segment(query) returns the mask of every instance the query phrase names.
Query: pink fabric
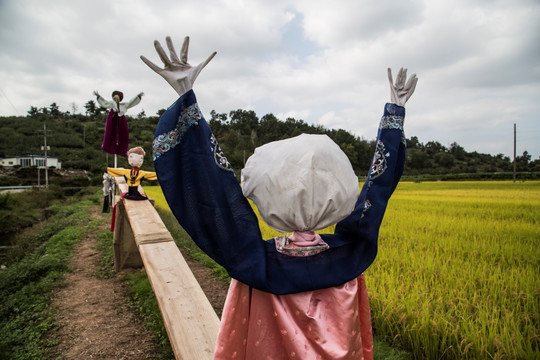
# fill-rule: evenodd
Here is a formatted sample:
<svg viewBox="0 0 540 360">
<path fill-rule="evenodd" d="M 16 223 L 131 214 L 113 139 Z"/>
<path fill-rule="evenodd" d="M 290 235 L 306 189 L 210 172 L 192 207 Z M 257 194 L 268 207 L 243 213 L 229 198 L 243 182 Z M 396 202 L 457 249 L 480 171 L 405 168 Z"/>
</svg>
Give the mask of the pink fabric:
<svg viewBox="0 0 540 360">
<path fill-rule="evenodd" d="M 373 343 L 371 333 L 371 321 L 368 297 L 363 275 L 338 287 L 287 295 L 275 295 L 257 290 L 233 279 L 231 283 L 225 304 L 214 359 L 270 360 L 289 359 L 373 359 Z"/>
<path fill-rule="evenodd" d="M 323 241 L 319 236 L 319 242 L 312 246 L 298 246 L 287 237 L 282 235 L 275 238 L 275 245 L 277 251 L 286 255 L 291 256 L 302 257 L 315 255 L 328 249 L 329 248 L 328 244 Z"/>
<path fill-rule="evenodd" d="M 322 243 L 323 241 L 319 234 L 317 234 L 313 231 L 307 231 L 299 232 L 297 231 L 292 234 L 289 238 L 295 245 L 300 246 L 315 246 Z"/>
</svg>

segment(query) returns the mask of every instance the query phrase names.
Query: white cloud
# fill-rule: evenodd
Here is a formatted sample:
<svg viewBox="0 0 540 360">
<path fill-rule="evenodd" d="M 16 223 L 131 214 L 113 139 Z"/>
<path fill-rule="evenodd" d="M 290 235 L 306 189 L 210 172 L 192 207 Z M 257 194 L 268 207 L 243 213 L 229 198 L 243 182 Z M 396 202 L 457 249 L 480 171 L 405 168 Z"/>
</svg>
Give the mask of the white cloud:
<svg viewBox="0 0 540 360">
<path fill-rule="evenodd" d="M 171 35 L 178 51 L 186 34 L 191 37 L 189 57 L 191 63 L 199 63 L 215 50 L 219 53 L 198 77 L 195 89 L 200 105 L 206 115 L 212 110 L 227 112 L 238 108 L 255 110 L 260 117 L 270 112 L 281 118 L 292 116 L 310 123 L 343 128 L 365 138 L 373 138 L 385 102 L 390 98 L 385 68 L 405 66 L 419 75 L 418 88 L 407 106 L 407 136 L 417 135 L 422 142 L 434 140 L 446 145 L 455 141 L 470 151 L 510 154 L 506 144 L 508 127 L 515 123 L 529 134 L 539 134 L 523 143 L 535 159 L 540 155 L 540 125 L 534 119 L 539 110 L 540 86 L 540 6 L 537 1 L 410 1 L 396 2 L 388 0 L 324 2 L 303 0 L 291 1 L 203 0 L 187 3 L 158 0 L 151 2 L 136 0 L 79 2 L 70 1 L 6 0 L 0 2 L 0 115 L 25 114 L 31 105 L 41 107 L 56 101 L 64 111 L 75 101 L 82 110 L 84 103 L 93 98 L 92 91 L 99 90 L 104 96 L 116 89 L 122 90 L 128 98 L 143 90 L 147 94 L 134 112 L 144 109 L 149 116 L 173 103 L 177 95 L 165 82 L 138 59 L 141 54 L 160 64 L 152 42 L 157 39 L 163 44 L 166 35 Z"/>
</svg>

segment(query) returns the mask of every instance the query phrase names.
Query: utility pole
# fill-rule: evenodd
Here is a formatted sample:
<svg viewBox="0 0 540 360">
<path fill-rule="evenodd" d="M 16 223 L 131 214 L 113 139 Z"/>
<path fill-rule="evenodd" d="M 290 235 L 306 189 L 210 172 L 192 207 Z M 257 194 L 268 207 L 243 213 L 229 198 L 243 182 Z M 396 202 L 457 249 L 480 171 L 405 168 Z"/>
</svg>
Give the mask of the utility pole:
<svg viewBox="0 0 540 360">
<path fill-rule="evenodd" d="M 516 125 L 514 122 L 514 159 L 513 176 L 513 181 L 515 184 L 516 180 L 516 144 Z"/>
<path fill-rule="evenodd" d="M 48 187 L 48 159 L 47 152 L 48 148 L 47 143 L 47 136 L 46 121 L 44 118 L 44 127 L 42 131 L 43 131 L 44 142 L 44 146 L 42 146 L 42 150 L 44 150 L 45 162 L 44 161 L 45 171 L 45 185 L 47 189 Z M 38 167 L 38 175 L 39 173 L 39 165 Z"/>
<path fill-rule="evenodd" d="M 45 164 L 45 176 L 46 188 L 48 188 L 48 170 L 47 151 L 47 135 L 46 126 L 46 122 L 44 119 L 44 146 Z"/>
</svg>

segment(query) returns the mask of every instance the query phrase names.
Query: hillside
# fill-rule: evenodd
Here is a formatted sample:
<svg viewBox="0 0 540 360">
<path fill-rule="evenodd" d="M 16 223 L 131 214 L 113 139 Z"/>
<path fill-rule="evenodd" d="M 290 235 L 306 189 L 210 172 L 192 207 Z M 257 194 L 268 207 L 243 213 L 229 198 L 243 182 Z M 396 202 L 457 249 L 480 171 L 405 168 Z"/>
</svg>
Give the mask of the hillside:
<svg viewBox="0 0 540 360">
<path fill-rule="evenodd" d="M 87 115 L 61 112 L 53 102 L 50 107 L 38 109 L 32 106 L 26 117 L 0 117 L 0 132 L 2 139 L 0 146 L 0 157 L 4 157 L 33 154 L 42 154 L 44 126 L 47 132 L 47 144 L 51 147 L 47 155 L 58 157 L 63 169 L 86 171 L 93 184 L 101 184 L 101 177 L 107 165 L 112 167 L 113 157 L 100 150 L 107 114 L 101 109 L 96 107 L 92 100 L 85 105 Z M 271 141 L 282 139 L 305 133 L 326 134 L 334 140 L 349 157 L 354 168 L 359 176 L 364 176 L 373 156 L 374 140 L 360 138 L 342 129 L 336 130 L 308 124 L 301 120 L 291 118 L 281 121 L 272 114 L 267 114 L 260 118 L 254 112 L 239 109 L 224 113 L 211 112 L 208 121 L 222 148 L 235 169 L 240 170 L 246 160 L 253 152 L 256 147 Z M 447 147 L 433 140 L 423 144 L 414 136 L 407 139 L 408 152 L 405 176 L 432 176 L 442 178 L 458 174 L 469 174 L 464 178 L 511 178 L 513 163 L 511 159 L 501 154 L 495 156 L 476 152 L 467 152 L 456 142 Z M 134 117 L 127 116 L 130 132 L 130 146 L 142 146 L 147 152 L 143 169 L 152 171 L 151 146 L 155 129 L 159 120 L 159 116 L 147 116 L 142 112 Z M 518 172 L 540 172 L 540 158 L 531 162 L 531 156 L 525 151 L 516 161 Z M 126 159 L 120 158 L 117 166 L 128 167 Z M 538 178 L 538 173 L 519 174 L 528 178 Z"/>
</svg>

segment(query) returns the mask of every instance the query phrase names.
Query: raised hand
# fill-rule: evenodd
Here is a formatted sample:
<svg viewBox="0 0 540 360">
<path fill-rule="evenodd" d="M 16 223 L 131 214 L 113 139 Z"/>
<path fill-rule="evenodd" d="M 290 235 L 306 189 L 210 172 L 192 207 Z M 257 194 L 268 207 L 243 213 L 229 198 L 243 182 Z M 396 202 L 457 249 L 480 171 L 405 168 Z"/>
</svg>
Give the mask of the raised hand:
<svg viewBox="0 0 540 360">
<path fill-rule="evenodd" d="M 175 90 L 180 96 L 191 89 L 197 77 L 201 71 L 210 61 L 216 54 L 216 52 L 214 52 L 203 62 L 196 66 L 193 66 L 188 63 L 188 57 L 189 37 L 185 37 L 180 54 L 180 59 L 177 55 L 171 39 L 168 35 L 166 41 L 170 56 L 167 55 L 161 45 L 157 40 L 153 42 L 156 50 L 164 65 L 162 69 L 143 56 L 139 58 L 154 71 L 164 78 Z"/>
<path fill-rule="evenodd" d="M 406 83 L 407 77 L 407 69 L 401 68 L 399 71 L 394 84 L 392 74 L 391 68 L 388 68 L 388 77 L 390 85 L 391 93 L 391 102 L 400 106 L 404 106 L 408 99 L 410 98 L 414 91 L 418 80 L 416 74 L 411 75 L 408 81 Z"/>
</svg>

